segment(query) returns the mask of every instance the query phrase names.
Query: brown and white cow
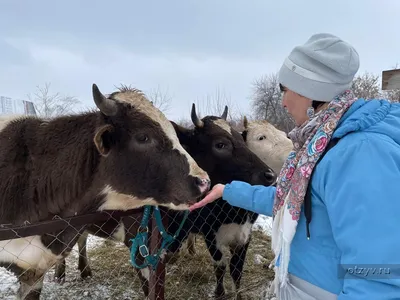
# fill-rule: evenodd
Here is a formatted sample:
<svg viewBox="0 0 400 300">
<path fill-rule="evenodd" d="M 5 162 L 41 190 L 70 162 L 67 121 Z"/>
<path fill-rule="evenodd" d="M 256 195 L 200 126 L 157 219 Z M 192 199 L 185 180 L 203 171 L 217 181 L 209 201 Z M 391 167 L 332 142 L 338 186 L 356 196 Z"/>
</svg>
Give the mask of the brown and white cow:
<svg viewBox="0 0 400 300">
<path fill-rule="evenodd" d="M 104 210 L 126 210 L 138 208 L 144 205 L 160 205 L 175 210 L 183 210 L 209 190 L 210 184 L 209 176 L 182 147 L 173 127 L 167 118 L 138 90 L 127 90 L 115 92 L 105 97 L 94 83 L 92 90 L 94 102 L 99 110 L 47 120 L 32 116 L 14 117 L 4 120 L 0 126 L 0 223 L 18 225 L 28 222 L 35 223 L 58 216 L 63 218 L 86 213 Z M 50 267 L 67 256 L 86 226 L 78 228 L 68 228 L 62 231 L 16 239 L 0 241 L 0 265 L 14 272 L 19 278 L 21 284 L 18 293 L 18 299 L 39 299 L 43 283 L 43 276 Z"/>
</svg>

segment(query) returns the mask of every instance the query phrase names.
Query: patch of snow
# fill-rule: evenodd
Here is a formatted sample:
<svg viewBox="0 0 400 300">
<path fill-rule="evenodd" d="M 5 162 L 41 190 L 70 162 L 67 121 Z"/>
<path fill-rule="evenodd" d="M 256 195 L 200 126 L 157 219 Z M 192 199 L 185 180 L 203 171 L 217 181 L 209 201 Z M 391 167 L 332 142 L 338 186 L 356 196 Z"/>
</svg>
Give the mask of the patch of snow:
<svg viewBox="0 0 400 300">
<path fill-rule="evenodd" d="M 265 216 L 263 215 L 259 215 L 257 219 L 257 220 L 253 226 L 253 229 L 262 231 L 269 236 L 271 236 L 272 232 L 272 217 Z"/>
<path fill-rule="evenodd" d="M 0 267 L 0 291 L 1 299 L 8 300 L 16 299 L 15 298 L 15 296 L 17 292 L 19 285 L 19 284 L 16 277 L 14 276 L 12 272 L 7 271 L 4 267 Z"/>
<path fill-rule="evenodd" d="M 87 246 L 86 246 L 88 251 L 96 248 L 102 245 L 102 243 L 107 239 L 102 238 L 89 234 L 87 240 Z M 74 248 L 77 247 L 77 243 Z"/>
<path fill-rule="evenodd" d="M 255 254 L 254 257 L 254 262 L 256 265 L 260 265 L 265 263 L 266 261 L 266 260 L 263 256 L 259 254 Z"/>
</svg>

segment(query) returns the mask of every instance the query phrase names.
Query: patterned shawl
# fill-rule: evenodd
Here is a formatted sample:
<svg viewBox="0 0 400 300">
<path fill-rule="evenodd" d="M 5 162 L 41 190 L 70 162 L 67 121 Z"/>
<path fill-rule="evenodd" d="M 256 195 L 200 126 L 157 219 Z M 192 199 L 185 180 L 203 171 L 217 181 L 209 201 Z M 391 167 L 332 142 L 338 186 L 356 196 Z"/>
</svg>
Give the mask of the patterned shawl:
<svg viewBox="0 0 400 300">
<path fill-rule="evenodd" d="M 275 285 L 281 283 L 282 288 L 287 282 L 287 276 L 290 257 L 290 246 L 295 233 L 311 173 L 318 159 L 328 144 L 337 125 L 342 116 L 354 102 L 356 99 L 351 91 L 347 90 L 333 99 L 326 108 L 317 113 L 313 118 L 301 126 L 294 129 L 288 134 L 294 145 L 294 149 L 289 155 L 280 172 L 278 180 L 273 210 L 272 248 L 275 254 L 274 264 L 280 254 L 280 267 L 275 269 L 276 273 Z"/>
</svg>

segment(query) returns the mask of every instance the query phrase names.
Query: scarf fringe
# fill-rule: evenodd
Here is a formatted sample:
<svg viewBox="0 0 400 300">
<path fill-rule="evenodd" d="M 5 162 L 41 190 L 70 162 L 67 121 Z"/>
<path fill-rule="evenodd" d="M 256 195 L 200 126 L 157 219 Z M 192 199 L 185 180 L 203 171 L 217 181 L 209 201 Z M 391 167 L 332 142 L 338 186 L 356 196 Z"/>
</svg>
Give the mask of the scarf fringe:
<svg viewBox="0 0 400 300">
<path fill-rule="evenodd" d="M 279 290 L 285 288 L 289 281 L 288 276 L 288 267 L 290 259 L 290 242 L 285 240 L 283 240 L 282 246 L 282 250 L 280 260 L 280 265 L 279 267 L 274 265 L 275 278 L 274 279 L 273 284 L 271 284 L 270 293 L 273 294 L 277 295 L 279 292 Z M 274 260 L 275 262 L 278 256 L 278 255 L 277 255 Z"/>
<path fill-rule="evenodd" d="M 272 238 L 271 246 L 274 252 L 275 256 L 273 260 L 269 266 L 273 265 L 275 273 L 275 277 L 273 285 L 271 287 L 271 291 L 276 294 L 279 290 L 279 289 L 284 287 L 288 280 L 287 277 L 287 271 L 289 263 L 290 255 L 290 242 L 284 238 L 283 233 L 283 229 L 281 225 L 283 221 L 285 210 L 283 209 L 278 212 L 273 221 Z M 275 265 L 279 257 L 280 266 L 278 267 Z"/>
<path fill-rule="evenodd" d="M 281 281 L 281 286 L 279 287 L 283 288 L 286 284 L 288 281 L 288 268 L 290 257 L 290 247 L 291 243 L 283 238 L 282 249 L 282 253 L 280 261 L 280 265 L 278 269 L 279 279 L 280 283 Z"/>
</svg>

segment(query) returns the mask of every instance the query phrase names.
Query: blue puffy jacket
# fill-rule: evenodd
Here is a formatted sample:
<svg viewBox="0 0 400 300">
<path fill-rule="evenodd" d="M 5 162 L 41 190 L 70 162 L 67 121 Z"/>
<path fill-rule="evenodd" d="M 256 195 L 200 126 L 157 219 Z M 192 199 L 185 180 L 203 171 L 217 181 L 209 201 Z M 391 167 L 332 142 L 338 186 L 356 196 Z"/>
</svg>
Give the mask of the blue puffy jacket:
<svg viewBox="0 0 400 300">
<path fill-rule="evenodd" d="M 332 137 L 340 138 L 339 142 L 327 153 L 314 170 L 311 193 L 312 205 L 312 220 L 310 224 L 310 241 L 306 237 L 306 229 L 304 213 L 302 213 L 291 247 L 291 254 L 289 272 L 321 288 L 338 295 L 338 300 L 400 299 L 400 103 L 392 104 L 384 100 L 369 100 L 360 99 L 355 102 L 341 119 Z M 225 186 L 223 197 L 229 203 L 264 215 L 271 216 L 276 187 L 253 186 L 237 180 Z"/>
</svg>

